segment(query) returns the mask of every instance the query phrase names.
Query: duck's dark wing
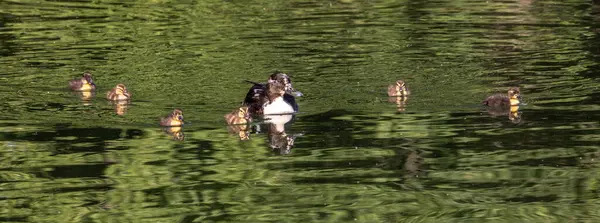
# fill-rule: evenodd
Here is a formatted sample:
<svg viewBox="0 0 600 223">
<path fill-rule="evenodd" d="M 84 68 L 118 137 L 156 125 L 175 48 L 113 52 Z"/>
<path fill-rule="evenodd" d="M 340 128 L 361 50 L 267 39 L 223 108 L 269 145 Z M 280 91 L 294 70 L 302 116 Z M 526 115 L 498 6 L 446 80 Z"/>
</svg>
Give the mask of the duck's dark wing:
<svg viewBox="0 0 600 223">
<path fill-rule="evenodd" d="M 75 79 L 77 80 L 71 80 L 69 81 L 69 85 L 72 90 L 79 90 L 82 86 L 83 84 L 81 80 L 79 79 Z"/>
<path fill-rule="evenodd" d="M 283 97 L 284 101 L 291 105 L 293 107 L 294 111 L 294 112 L 298 112 L 298 105 L 295 100 L 295 97 L 291 95 L 286 93 L 286 94 L 283 95 Z"/>
<path fill-rule="evenodd" d="M 496 95 L 489 96 L 487 99 L 482 102 L 483 104 L 491 107 L 506 106 L 510 106 L 510 102 L 509 98 L 505 95 L 500 94 L 496 94 Z"/>
<path fill-rule="evenodd" d="M 242 105 L 247 106 L 257 103 L 260 103 L 262 95 L 263 95 L 266 89 L 266 84 L 251 82 L 253 85 L 249 90 L 242 104 Z"/>
</svg>

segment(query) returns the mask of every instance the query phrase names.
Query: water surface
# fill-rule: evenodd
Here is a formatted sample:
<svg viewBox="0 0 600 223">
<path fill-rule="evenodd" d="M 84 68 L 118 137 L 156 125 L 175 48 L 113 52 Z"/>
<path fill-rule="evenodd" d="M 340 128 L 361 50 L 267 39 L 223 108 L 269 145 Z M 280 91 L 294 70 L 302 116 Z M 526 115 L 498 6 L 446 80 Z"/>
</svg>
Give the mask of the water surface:
<svg viewBox="0 0 600 223">
<path fill-rule="evenodd" d="M 0 204 L 0 221 L 5 222 L 596 222 L 600 220 L 598 145 L 600 134 L 599 114 L 600 6 L 581 0 L 559 1 L 354 1 L 163 1 L 0 1 Z M 243 80 L 264 81 L 275 69 L 291 74 L 295 87 L 306 95 L 297 99 L 301 112 L 285 128 L 286 136 L 295 139 L 293 147 L 272 149 L 282 139 L 271 137 L 268 126 L 255 127 L 246 141 L 229 132 L 222 116 L 239 106 L 249 86 Z M 490 94 L 506 91 L 509 86 L 520 86 L 526 103 L 511 121 L 508 114 L 491 114 L 478 104 Z M 67 82 L 87 71 L 93 73 L 98 87 L 96 95 L 85 101 L 67 89 Z M 115 106 L 104 99 L 104 94 L 118 83 L 126 84 L 135 97 L 122 116 L 115 114 Z M 182 130 L 182 142 L 158 125 L 158 120 L 175 108 L 183 109 L 187 123 Z M 386 87 L 400 77 L 405 80 L 413 93 L 406 101 L 390 100 L 385 93 Z"/>
</svg>

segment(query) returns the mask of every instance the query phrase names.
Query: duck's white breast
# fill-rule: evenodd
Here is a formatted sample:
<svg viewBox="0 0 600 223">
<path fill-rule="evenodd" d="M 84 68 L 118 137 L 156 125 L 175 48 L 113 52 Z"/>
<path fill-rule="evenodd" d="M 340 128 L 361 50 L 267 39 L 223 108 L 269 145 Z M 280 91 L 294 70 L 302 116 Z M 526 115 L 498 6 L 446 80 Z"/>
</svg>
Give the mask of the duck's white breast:
<svg viewBox="0 0 600 223">
<path fill-rule="evenodd" d="M 294 110 L 292 106 L 283 100 L 283 97 L 277 97 L 273 102 L 266 104 L 263 110 L 264 115 L 271 114 L 287 114 L 294 113 Z"/>
</svg>

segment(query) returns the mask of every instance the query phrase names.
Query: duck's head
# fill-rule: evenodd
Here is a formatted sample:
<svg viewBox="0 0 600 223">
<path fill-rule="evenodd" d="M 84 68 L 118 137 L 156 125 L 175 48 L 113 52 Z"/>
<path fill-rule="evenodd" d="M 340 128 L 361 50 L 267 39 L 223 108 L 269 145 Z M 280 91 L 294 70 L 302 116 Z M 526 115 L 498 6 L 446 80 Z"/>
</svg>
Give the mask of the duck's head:
<svg viewBox="0 0 600 223">
<path fill-rule="evenodd" d="M 395 84 L 389 86 L 388 89 L 388 96 L 393 97 L 403 97 L 408 95 L 409 93 L 404 81 L 402 80 L 397 80 Z"/>
<path fill-rule="evenodd" d="M 117 84 L 115 87 L 115 93 L 118 95 L 123 95 L 127 97 L 131 96 L 129 94 L 129 93 L 126 88 L 125 85 L 121 84 Z"/>
<path fill-rule="evenodd" d="M 276 98 L 281 97 L 286 93 L 286 89 L 285 85 L 277 81 L 272 81 L 274 82 L 269 82 L 267 85 L 267 95 L 270 102 L 274 101 Z"/>
<path fill-rule="evenodd" d="M 280 83 L 285 86 L 284 87 L 285 92 L 291 95 L 298 97 L 303 96 L 301 92 L 294 89 L 290 78 L 287 74 L 280 72 L 277 71 L 271 75 L 268 81 L 268 83 L 276 82 Z"/>
<path fill-rule="evenodd" d="M 404 87 L 405 87 L 405 82 L 402 80 L 397 80 L 396 82 L 396 86 L 401 88 Z"/>
<path fill-rule="evenodd" d="M 87 72 L 83 74 L 82 82 L 83 84 L 87 84 L 95 86 L 95 84 L 92 77 L 91 73 L 87 73 Z"/>
<path fill-rule="evenodd" d="M 251 119 L 251 117 L 249 113 L 248 107 L 246 106 L 242 106 L 244 107 L 240 107 L 237 112 L 237 117 L 242 119 L 249 120 Z"/>
<path fill-rule="evenodd" d="M 181 122 L 185 121 L 183 119 L 183 113 L 181 109 L 174 109 L 174 110 L 170 115 L 172 120 L 177 120 Z"/>
<path fill-rule="evenodd" d="M 517 87 L 510 87 L 508 91 L 508 96 L 510 100 L 511 105 L 519 105 L 520 103 L 521 98 L 520 89 Z"/>
</svg>

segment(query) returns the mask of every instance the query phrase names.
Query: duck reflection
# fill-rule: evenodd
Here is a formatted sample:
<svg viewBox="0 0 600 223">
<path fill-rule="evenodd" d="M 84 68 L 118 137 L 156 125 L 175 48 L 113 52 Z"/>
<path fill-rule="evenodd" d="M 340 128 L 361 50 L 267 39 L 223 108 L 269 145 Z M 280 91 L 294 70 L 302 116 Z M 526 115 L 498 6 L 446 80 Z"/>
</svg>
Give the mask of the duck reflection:
<svg viewBox="0 0 600 223">
<path fill-rule="evenodd" d="M 171 136 L 174 140 L 179 141 L 183 141 L 185 138 L 185 136 L 182 130 L 183 130 L 181 126 L 175 126 L 171 127 L 167 127 L 163 128 L 163 130 L 167 135 Z"/>
<path fill-rule="evenodd" d="M 249 125 L 251 121 L 251 118 L 249 113 L 249 109 L 246 105 L 241 107 L 229 113 L 224 116 L 226 122 L 228 126 L 228 131 L 232 134 L 237 134 L 241 140 L 249 140 L 250 133 L 250 129 Z"/>
<path fill-rule="evenodd" d="M 285 115 L 264 115 L 267 124 L 269 145 L 273 151 L 279 154 L 284 155 L 289 154 L 294 145 L 295 139 L 302 134 L 298 134 L 288 135 L 285 131 L 286 124 L 290 123 L 294 118 L 294 114 L 289 114 Z"/>
</svg>

